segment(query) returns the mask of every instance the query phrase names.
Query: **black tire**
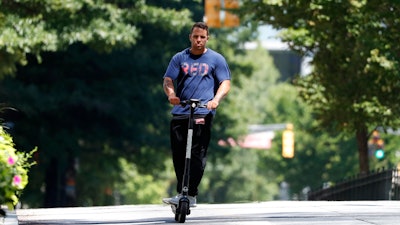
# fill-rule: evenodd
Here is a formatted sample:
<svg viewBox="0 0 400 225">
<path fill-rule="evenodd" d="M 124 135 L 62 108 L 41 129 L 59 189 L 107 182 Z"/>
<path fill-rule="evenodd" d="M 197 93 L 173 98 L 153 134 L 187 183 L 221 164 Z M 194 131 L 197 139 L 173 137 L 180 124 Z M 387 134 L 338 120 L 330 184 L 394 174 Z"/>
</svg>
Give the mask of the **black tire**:
<svg viewBox="0 0 400 225">
<path fill-rule="evenodd" d="M 189 209 L 189 203 L 184 201 L 182 203 L 181 201 L 179 213 L 177 214 L 176 215 L 175 218 L 179 220 L 175 220 L 179 222 L 179 223 L 183 223 L 185 222 L 187 213 Z M 176 218 L 177 217 L 178 215 L 178 218 Z"/>
</svg>

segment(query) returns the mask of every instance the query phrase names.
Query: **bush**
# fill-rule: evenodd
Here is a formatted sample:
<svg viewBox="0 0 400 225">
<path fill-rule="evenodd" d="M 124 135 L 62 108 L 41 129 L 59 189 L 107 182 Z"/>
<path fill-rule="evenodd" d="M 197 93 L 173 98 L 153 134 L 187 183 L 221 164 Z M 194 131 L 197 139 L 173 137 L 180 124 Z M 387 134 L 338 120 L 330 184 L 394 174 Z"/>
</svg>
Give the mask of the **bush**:
<svg viewBox="0 0 400 225">
<path fill-rule="evenodd" d="M 36 150 L 36 148 L 29 153 L 19 152 L 15 149 L 14 144 L 12 138 L 4 129 L 0 124 L 0 205 L 6 205 L 10 208 L 12 208 L 18 203 L 21 192 L 24 189 L 28 182 L 28 170 L 34 163 L 29 162 L 29 160 L 32 156 L 32 155 Z"/>
</svg>

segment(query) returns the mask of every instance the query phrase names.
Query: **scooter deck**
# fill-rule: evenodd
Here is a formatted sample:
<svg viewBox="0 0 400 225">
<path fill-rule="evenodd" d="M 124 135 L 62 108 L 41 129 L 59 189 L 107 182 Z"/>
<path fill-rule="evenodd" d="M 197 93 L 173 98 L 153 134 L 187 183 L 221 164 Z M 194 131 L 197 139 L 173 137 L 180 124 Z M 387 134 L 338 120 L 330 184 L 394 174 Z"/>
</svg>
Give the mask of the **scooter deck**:
<svg viewBox="0 0 400 225">
<path fill-rule="evenodd" d="M 176 214 L 177 205 L 173 204 L 170 204 L 172 212 L 175 214 Z"/>
<path fill-rule="evenodd" d="M 163 200 L 163 203 L 171 206 L 172 211 L 175 215 L 176 213 L 176 208 L 178 207 L 177 204 L 171 203 L 168 201 Z"/>
</svg>

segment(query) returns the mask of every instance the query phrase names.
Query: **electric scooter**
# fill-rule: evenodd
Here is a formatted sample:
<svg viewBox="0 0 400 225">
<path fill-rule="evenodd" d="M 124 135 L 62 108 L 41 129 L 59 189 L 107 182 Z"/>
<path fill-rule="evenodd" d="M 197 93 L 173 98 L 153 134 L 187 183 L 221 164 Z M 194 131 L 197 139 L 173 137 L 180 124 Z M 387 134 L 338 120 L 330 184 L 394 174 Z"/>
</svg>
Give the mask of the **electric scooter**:
<svg viewBox="0 0 400 225">
<path fill-rule="evenodd" d="M 184 173 L 183 177 L 181 197 L 178 204 L 172 204 L 171 207 L 175 215 L 175 221 L 180 223 L 184 223 L 186 219 L 186 216 L 190 214 L 190 202 L 188 198 L 190 170 L 191 153 L 192 145 L 193 130 L 194 122 L 194 112 L 195 108 L 200 107 L 207 107 L 204 105 L 202 105 L 198 99 L 191 99 L 180 102 L 183 107 L 184 106 L 189 105 L 190 107 L 188 130 L 186 149 L 186 153 Z"/>
</svg>

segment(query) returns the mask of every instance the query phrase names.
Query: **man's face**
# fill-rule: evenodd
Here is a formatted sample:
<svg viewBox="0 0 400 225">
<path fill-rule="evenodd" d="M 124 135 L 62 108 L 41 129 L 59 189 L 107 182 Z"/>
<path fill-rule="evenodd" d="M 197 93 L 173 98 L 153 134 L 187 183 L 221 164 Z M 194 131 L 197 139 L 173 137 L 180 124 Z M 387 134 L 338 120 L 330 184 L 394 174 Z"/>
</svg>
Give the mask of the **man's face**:
<svg viewBox="0 0 400 225">
<path fill-rule="evenodd" d="M 191 44 L 192 52 L 199 53 L 203 53 L 204 50 L 207 42 L 208 40 L 208 35 L 206 30 L 201 28 L 195 27 L 189 37 Z"/>
</svg>

